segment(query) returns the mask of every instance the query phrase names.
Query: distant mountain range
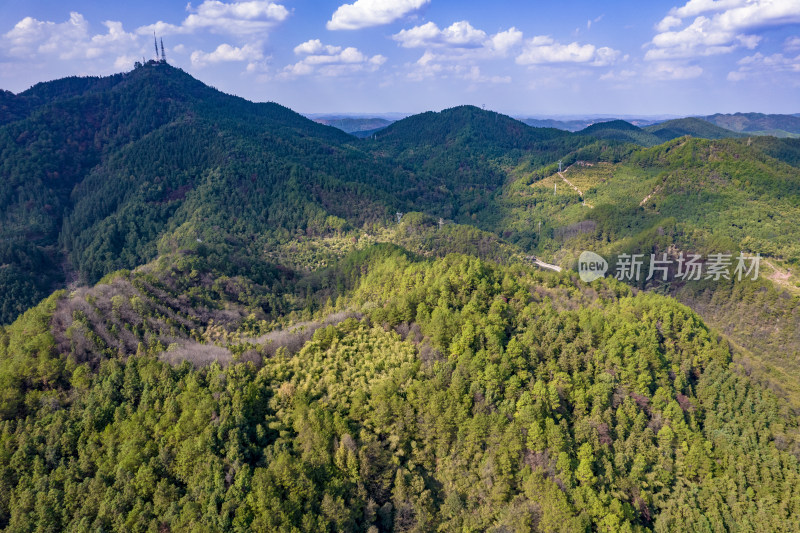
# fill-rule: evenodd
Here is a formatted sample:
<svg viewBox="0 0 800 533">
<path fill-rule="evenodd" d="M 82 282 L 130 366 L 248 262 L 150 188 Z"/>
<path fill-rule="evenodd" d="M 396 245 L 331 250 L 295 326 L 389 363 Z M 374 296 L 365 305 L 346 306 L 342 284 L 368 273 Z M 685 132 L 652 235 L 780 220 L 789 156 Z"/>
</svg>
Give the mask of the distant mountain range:
<svg viewBox="0 0 800 533">
<path fill-rule="evenodd" d="M 665 120 L 651 117 L 599 117 L 595 116 L 569 119 L 516 117 L 516 119 L 530 126 L 540 128 L 554 128 L 566 131 L 592 133 L 596 136 L 627 141 L 649 146 L 677 136 L 681 133 L 706 138 L 716 138 L 735 137 L 737 133 L 755 135 L 770 135 L 782 138 L 800 136 L 800 114 L 773 114 L 751 113 L 719 114 L 669 119 Z M 311 119 L 321 124 L 332 126 L 358 137 L 369 137 L 397 120 L 388 116 L 368 117 L 341 115 L 308 115 Z M 649 128 L 648 133 L 656 133 L 655 137 L 638 134 L 620 134 L 620 121 L 638 128 Z M 709 128 L 697 121 L 713 124 L 719 128 Z M 3 110 L 4 97 L 0 93 L 0 110 Z"/>
<path fill-rule="evenodd" d="M 595 124 L 604 123 L 617 120 L 623 120 L 638 127 L 642 127 L 656 123 L 665 118 L 651 117 L 631 117 L 627 116 L 611 117 L 603 117 L 592 116 L 571 119 L 541 118 L 527 118 L 517 117 L 517 119 L 532 127 L 550 127 L 575 132 L 585 129 Z"/>
<path fill-rule="evenodd" d="M 783 114 L 739 113 L 733 114 L 715 114 L 700 118 L 719 126 L 733 131 L 776 136 L 781 137 L 788 137 L 800 135 L 800 114 L 787 115 Z"/>
<path fill-rule="evenodd" d="M 326 125 L 335 127 L 350 134 L 358 134 L 364 132 L 379 130 L 386 127 L 391 124 L 394 120 L 376 117 L 364 117 L 332 116 L 330 117 L 316 117 L 312 118 L 315 122 Z"/>
</svg>

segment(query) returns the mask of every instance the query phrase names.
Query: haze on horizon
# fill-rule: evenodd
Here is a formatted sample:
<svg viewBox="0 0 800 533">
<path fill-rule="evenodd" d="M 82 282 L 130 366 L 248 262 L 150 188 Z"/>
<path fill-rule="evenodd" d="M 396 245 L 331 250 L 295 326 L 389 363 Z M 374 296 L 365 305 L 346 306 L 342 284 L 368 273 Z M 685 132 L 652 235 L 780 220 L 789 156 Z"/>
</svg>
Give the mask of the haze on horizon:
<svg viewBox="0 0 800 533">
<path fill-rule="evenodd" d="M 341 0 L 335 2 L 279 0 L 220 1 L 210 0 L 195 3 L 142 1 L 135 6 L 74 0 L 68 2 L 7 0 L 0 8 L 0 86 L 17 93 L 38 82 L 73 75 L 104 75 L 132 69 L 134 61 L 153 57 L 153 33 L 164 39 L 169 62 L 212 86 L 254 101 L 275 101 L 303 113 L 376 114 L 417 112 L 471 104 L 518 116 L 594 115 L 669 116 L 734 112 L 797 113 L 800 99 L 800 0 L 689 0 L 685 3 L 617 1 L 599 4 L 583 0 L 542 5 L 519 1 L 476 5 L 443 0 Z"/>
</svg>

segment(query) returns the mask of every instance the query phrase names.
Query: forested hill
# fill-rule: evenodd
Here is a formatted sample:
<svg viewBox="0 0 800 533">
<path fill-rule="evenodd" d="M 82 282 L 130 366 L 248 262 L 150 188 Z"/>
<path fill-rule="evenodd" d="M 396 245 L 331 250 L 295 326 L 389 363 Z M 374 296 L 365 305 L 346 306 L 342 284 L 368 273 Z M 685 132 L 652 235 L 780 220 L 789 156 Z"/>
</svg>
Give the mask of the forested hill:
<svg viewBox="0 0 800 533">
<path fill-rule="evenodd" d="M 538 161 L 552 162 L 586 141 L 555 130 L 536 130 L 510 118 L 472 108 L 448 110 L 432 121 L 427 114 L 399 122 L 376 141 L 363 143 L 335 128 L 318 124 L 276 103 L 254 103 L 219 92 L 165 63 L 151 62 L 128 73 L 102 78 L 68 78 L 39 84 L 18 95 L 3 93 L 4 125 L 0 127 L 0 203 L 3 207 L 0 234 L 0 322 L 7 322 L 71 278 L 91 283 L 113 270 L 134 267 L 157 256 L 160 239 L 180 228 L 184 239 L 237 242 L 253 258 L 273 239 L 285 239 L 299 231 L 312 235 L 389 219 L 397 210 L 427 210 L 451 219 L 471 211 L 504 182 L 502 167 L 534 154 Z M 420 147 L 408 153 L 409 142 Z"/>
<path fill-rule="evenodd" d="M 404 146 L 410 144 L 436 145 L 445 144 L 467 145 L 475 149 L 488 146 L 496 150 L 524 149 L 533 147 L 536 143 L 558 137 L 570 137 L 569 133 L 553 128 L 534 128 L 508 116 L 471 106 L 460 106 L 437 112 L 428 112 L 406 118 L 393 123 L 373 136 L 384 145 Z"/>
<path fill-rule="evenodd" d="M 430 210 L 445 217 L 465 222 L 472 222 L 471 216 L 491 204 L 494 193 L 509 179 L 508 170 L 519 165 L 535 168 L 554 163 L 571 152 L 592 145 L 599 146 L 602 141 L 552 128 L 534 128 L 505 115 L 471 106 L 461 106 L 437 112 L 427 112 L 397 121 L 363 141 L 364 146 L 419 176 L 428 184 L 429 196 L 414 207 L 424 210 Z"/>
<path fill-rule="evenodd" d="M 0 92 L 0 322 L 0 376 L 0 529 L 10 531 L 212 531 L 416 532 L 441 531 L 545 532 L 800 531 L 800 386 L 800 281 L 799 277 L 800 139 L 706 139 L 683 136 L 645 149 L 649 135 L 625 122 L 600 125 L 581 134 L 531 127 L 499 114 L 467 106 L 405 118 L 364 140 L 313 122 L 276 103 L 256 104 L 217 91 L 164 63 L 150 62 L 134 71 L 105 78 L 70 78 L 39 84 L 18 95 Z M 759 280 L 690 283 L 605 279 L 583 283 L 573 268 L 579 252 L 588 249 L 604 254 L 763 253 L 765 274 Z M 558 274 L 535 267 L 532 255 L 564 267 Z"/>
<path fill-rule="evenodd" d="M 656 136 L 662 141 L 667 141 L 687 135 L 695 137 L 710 139 L 716 139 L 740 137 L 746 136 L 744 134 L 732 131 L 698 118 L 688 117 L 690 118 L 675 119 L 644 127 L 643 130 Z"/>
<path fill-rule="evenodd" d="M 485 531 L 797 531 L 800 496 L 795 422 L 772 395 L 735 370 L 728 347 L 687 308 L 662 296 L 638 294 L 613 280 L 585 285 L 573 274 L 542 273 L 525 266 L 502 266 L 461 255 L 423 261 L 396 247 L 377 246 L 353 254 L 300 282 L 309 300 L 328 299 L 312 314 L 292 311 L 295 289 L 279 283 L 268 289 L 209 270 L 200 254 L 183 256 L 184 269 L 151 267 L 111 276 L 92 289 L 55 294 L 0 333 L 0 526 L 12 531 L 91 529 L 121 531 Z M 267 296 L 281 322 L 258 319 Z"/>
<path fill-rule="evenodd" d="M 367 185 L 383 179 L 395 183 L 394 172 L 371 162 L 367 165 L 367 156 L 342 144 L 353 139 L 342 131 L 315 123 L 278 104 L 256 104 L 216 91 L 168 64 L 150 63 L 131 72 L 104 78 L 70 78 L 39 84 L 18 95 L 3 94 L 5 126 L 0 127 L 0 265 L 0 322 L 7 322 L 61 284 L 74 268 L 81 280 L 96 281 L 101 275 L 123 267 L 133 267 L 154 257 L 159 237 L 200 214 L 197 208 L 201 203 L 227 232 L 241 216 L 250 232 L 237 231 L 239 239 L 268 228 L 290 230 L 323 227 L 328 214 L 361 220 L 385 218 L 390 200 Z"/>
<path fill-rule="evenodd" d="M 637 144 L 644 146 L 653 146 L 664 142 L 659 138 L 624 120 L 612 120 L 614 121 L 601 122 L 593 124 L 582 130 L 577 133 L 581 135 L 586 135 L 601 139 L 610 139 Z"/>
</svg>

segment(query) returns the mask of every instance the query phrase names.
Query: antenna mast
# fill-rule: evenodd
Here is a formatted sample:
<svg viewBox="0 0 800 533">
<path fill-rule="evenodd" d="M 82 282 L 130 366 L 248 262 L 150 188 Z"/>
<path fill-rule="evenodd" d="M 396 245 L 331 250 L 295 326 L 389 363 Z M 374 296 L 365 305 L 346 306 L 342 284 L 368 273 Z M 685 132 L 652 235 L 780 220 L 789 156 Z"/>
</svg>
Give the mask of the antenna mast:
<svg viewBox="0 0 800 533">
<path fill-rule="evenodd" d="M 159 53 L 158 49 L 158 45 L 155 32 L 154 30 L 154 38 L 155 54 L 155 59 L 158 60 Z"/>
<path fill-rule="evenodd" d="M 161 49 L 161 61 L 165 63 L 166 63 L 166 59 L 163 42 L 163 38 L 160 39 Z"/>
</svg>

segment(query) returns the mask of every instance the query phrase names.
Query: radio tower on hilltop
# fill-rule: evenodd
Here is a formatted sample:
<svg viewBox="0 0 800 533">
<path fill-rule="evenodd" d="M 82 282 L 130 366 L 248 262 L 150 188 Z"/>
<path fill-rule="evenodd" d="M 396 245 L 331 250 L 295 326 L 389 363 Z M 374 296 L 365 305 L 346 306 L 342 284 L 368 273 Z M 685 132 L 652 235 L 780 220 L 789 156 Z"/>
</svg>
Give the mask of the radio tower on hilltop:
<svg viewBox="0 0 800 533">
<path fill-rule="evenodd" d="M 154 30 L 154 39 L 155 55 L 155 59 L 157 62 L 159 55 L 158 44 L 155 32 Z"/>
<path fill-rule="evenodd" d="M 166 59 L 164 47 L 163 42 L 163 38 L 160 39 L 161 51 L 161 61 L 162 63 L 166 63 Z"/>
</svg>

